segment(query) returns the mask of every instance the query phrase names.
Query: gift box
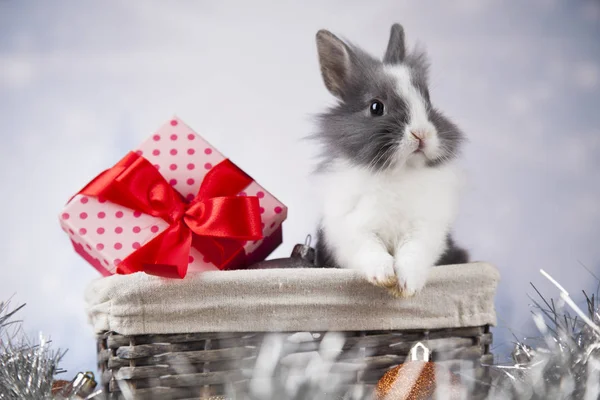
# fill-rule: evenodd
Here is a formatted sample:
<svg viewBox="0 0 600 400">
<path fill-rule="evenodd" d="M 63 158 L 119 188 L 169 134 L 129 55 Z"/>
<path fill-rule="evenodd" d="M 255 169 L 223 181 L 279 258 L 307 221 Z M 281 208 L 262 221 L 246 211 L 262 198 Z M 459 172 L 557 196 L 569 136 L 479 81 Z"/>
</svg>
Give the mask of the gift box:
<svg viewBox="0 0 600 400">
<path fill-rule="evenodd" d="M 287 208 L 269 192 L 240 169 L 178 118 L 174 117 L 137 148 L 129 153 L 113 167 L 103 172 L 69 200 L 59 217 L 62 228 L 69 236 L 76 251 L 103 275 L 126 274 L 142 271 L 154 275 L 183 278 L 188 270 L 196 271 L 237 269 L 265 259 L 282 241 L 282 224 L 287 215 Z"/>
</svg>

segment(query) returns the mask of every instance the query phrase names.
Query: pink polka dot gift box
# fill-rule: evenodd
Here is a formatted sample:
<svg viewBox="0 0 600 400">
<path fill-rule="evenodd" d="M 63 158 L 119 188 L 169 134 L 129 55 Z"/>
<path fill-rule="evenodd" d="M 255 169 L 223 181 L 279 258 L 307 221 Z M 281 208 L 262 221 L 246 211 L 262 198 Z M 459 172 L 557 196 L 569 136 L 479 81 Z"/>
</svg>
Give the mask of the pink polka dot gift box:
<svg viewBox="0 0 600 400">
<path fill-rule="evenodd" d="M 104 276 L 140 272 L 172 278 L 183 278 L 188 271 L 239 269 L 263 260 L 282 242 L 282 224 L 287 215 L 287 207 L 179 119 L 175 116 L 137 148 L 129 153 L 114 166 L 101 173 L 69 200 L 59 216 L 61 227 L 69 236 L 76 251 Z"/>
</svg>

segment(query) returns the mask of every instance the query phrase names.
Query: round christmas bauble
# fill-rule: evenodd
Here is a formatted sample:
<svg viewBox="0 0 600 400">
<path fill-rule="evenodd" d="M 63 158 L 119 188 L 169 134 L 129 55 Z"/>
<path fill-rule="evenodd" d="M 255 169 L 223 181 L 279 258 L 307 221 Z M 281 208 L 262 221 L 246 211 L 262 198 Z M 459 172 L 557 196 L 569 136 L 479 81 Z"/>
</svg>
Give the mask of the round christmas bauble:
<svg viewBox="0 0 600 400">
<path fill-rule="evenodd" d="M 436 390 L 441 390 L 446 395 L 448 399 L 460 399 L 462 389 L 460 379 L 455 375 L 446 369 L 439 366 L 429 360 L 429 349 L 419 342 L 411 349 L 409 356 L 409 361 L 395 367 L 386 372 L 378 382 L 375 393 L 376 400 L 420 400 L 433 399 L 435 394 Z"/>
<path fill-rule="evenodd" d="M 411 361 L 398 366 L 388 371 L 378 382 L 376 389 L 376 396 L 377 400 L 423 400 L 431 398 L 435 390 L 435 364 L 432 362 L 416 361 Z"/>
</svg>

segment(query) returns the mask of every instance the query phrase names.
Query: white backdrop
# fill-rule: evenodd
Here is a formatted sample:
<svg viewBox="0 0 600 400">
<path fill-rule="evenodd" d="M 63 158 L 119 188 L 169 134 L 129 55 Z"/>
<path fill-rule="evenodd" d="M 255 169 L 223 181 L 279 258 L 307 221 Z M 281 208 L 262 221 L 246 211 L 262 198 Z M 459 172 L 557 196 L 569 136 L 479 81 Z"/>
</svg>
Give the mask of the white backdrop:
<svg viewBox="0 0 600 400">
<path fill-rule="evenodd" d="M 429 50 L 433 64 L 432 101 L 457 121 L 470 138 L 463 160 L 471 179 L 455 233 L 460 243 L 470 248 L 474 258 L 495 263 L 504 275 L 496 302 L 501 325 L 496 330 L 496 343 L 505 344 L 510 338 L 507 327 L 523 336 L 529 325 L 529 280 L 547 289 L 537 269 L 544 267 L 572 292 L 595 289 L 596 281 L 579 263 L 600 275 L 600 29 L 600 2 L 589 0 L 562 2 L 557 0 L 513 1 L 406 1 L 248 2 L 158 1 L 102 2 L 1 0 L 0 7 L 0 207 L 2 211 L 0 235 L 0 301 L 14 295 L 13 304 L 28 303 L 21 315 L 28 333 L 49 333 L 57 346 L 70 349 L 63 366 L 74 372 L 95 367 L 95 345 L 83 311 L 83 289 L 98 274 L 74 253 L 56 218 L 64 202 L 93 176 L 113 163 L 175 113 L 289 206 L 289 218 L 284 226 L 285 242 L 271 257 L 287 256 L 294 244 L 313 232 L 319 217 L 309 174 L 313 164 L 314 144 L 301 139 L 313 131 L 311 116 L 333 100 L 321 83 L 313 37 L 318 29 L 327 28 L 378 55 L 383 54 L 392 22 L 403 23 L 410 43 L 420 39 Z"/>
</svg>

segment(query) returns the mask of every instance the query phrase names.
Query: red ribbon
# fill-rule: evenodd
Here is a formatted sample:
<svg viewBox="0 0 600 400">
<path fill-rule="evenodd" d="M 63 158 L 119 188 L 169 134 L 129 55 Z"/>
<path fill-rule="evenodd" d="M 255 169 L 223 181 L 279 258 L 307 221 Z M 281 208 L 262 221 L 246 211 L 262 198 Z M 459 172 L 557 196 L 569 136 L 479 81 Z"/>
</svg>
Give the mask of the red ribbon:
<svg viewBox="0 0 600 400">
<path fill-rule="evenodd" d="M 148 160 L 131 151 L 113 167 L 105 171 L 92 180 L 79 194 L 98 197 L 149 215 L 161 218 L 170 224 L 166 230 L 124 259 L 117 267 L 117 274 L 127 274 L 142 271 L 148 274 L 172 278 L 182 278 L 186 275 L 191 246 L 195 247 L 211 262 L 224 269 L 244 258 L 243 241 L 262 239 L 262 232 L 258 198 L 254 196 L 236 196 L 252 182 L 251 178 L 227 159 L 212 168 L 205 177 L 197 195 L 191 202 L 187 202 L 165 179 Z"/>
</svg>

